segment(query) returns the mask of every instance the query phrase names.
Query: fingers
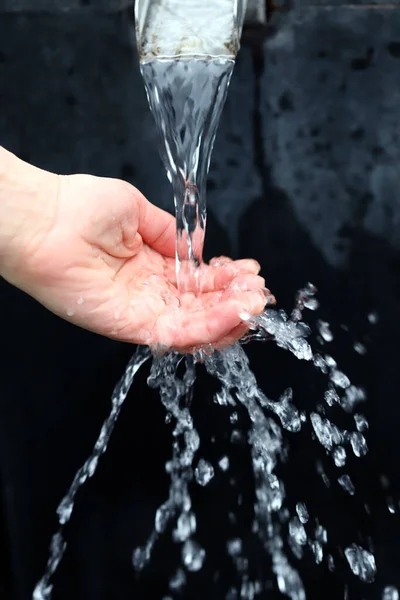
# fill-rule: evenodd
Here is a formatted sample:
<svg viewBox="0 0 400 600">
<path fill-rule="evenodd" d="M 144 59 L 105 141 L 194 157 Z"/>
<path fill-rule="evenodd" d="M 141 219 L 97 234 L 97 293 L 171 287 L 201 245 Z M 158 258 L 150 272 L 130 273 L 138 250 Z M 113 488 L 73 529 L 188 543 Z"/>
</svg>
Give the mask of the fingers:
<svg viewBox="0 0 400 600">
<path fill-rule="evenodd" d="M 236 327 L 224 338 L 213 346 L 215 350 L 222 350 L 228 347 L 236 342 L 242 338 L 248 331 L 248 327 L 245 323 L 241 323 Z"/>
<path fill-rule="evenodd" d="M 179 310 L 175 311 L 172 319 L 170 310 L 160 316 L 153 331 L 153 343 L 170 347 L 182 352 L 188 349 L 210 344 L 214 346 L 226 338 L 236 340 L 236 336 L 244 333 L 247 327 L 243 322 L 243 315 L 255 316 L 262 313 L 267 300 L 262 287 L 262 279 L 250 274 L 246 285 L 243 277 L 239 289 L 230 289 L 215 297 L 213 302 L 208 304 L 204 297 L 201 305 L 197 305 L 195 310 L 191 307 L 191 303 L 182 298 Z M 238 330 L 240 326 L 244 326 L 244 330 Z"/>
<path fill-rule="evenodd" d="M 167 212 L 157 207 L 148 201 L 141 193 L 137 191 L 138 205 L 139 210 L 138 231 L 145 243 L 157 252 L 166 257 L 175 257 L 175 252 L 176 226 L 176 221 L 174 217 Z"/>
<path fill-rule="evenodd" d="M 261 291 L 243 292 L 240 299 L 232 298 L 226 301 L 218 303 L 209 309 L 205 311 L 203 315 L 197 314 L 188 319 L 186 325 L 182 331 L 183 335 L 178 337 L 177 341 L 179 346 L 196 346 L 206 344 L 215 345 L 230 334 L 234 329 L 240 325 L 242 321 L 240 315 L 243 311 L 248 312 L 253 315 L 258 315 L 262 313 L 265 303 L 265 299 Z"/>
<path fill-rule="evenodd" d="M 201 265 L 198 269 L 199 292 L 206 293 L 226 289 L 231 283 L 234 278 L 241 274 L 258 274 L 260 270 L 260 266 L 257 261 L 250 259 L 243 259 L 234 261 L 225 257 L 211 259 L 209 265 L 205 264 Z M 175 260 L 167 260 L 165 264 L 164 275 L 173 285 L 177 286 L 176 271 L 176 264 Z"/>
<path fill-rule="evenodd" d="M 234 260 L 228 257 L 221 256 L 219 257 L 215 257 L 210 260 L 209 266 L 217 268 L 220 267 L 228 267 L 233 264 L 237 266 L 240 270 L 247 270 L 256 274 L 258 274 L 261 268 L 259 263 L 253 259 L 244 259 Z"/>
<path fill-rule="evenodd" d="M 205 267 L 200 277 L 200 288 L 201 292 L 205 293 L 216 290 L 221 290 L 225 289 L 231 284 L 234 279 L 243 274 L 253 275 L 257 275 L 260 269 L 259 265 L 256 261 L 244 259 L 246 260 L 242 260 L 232 261 L 221 264 L 213 262 L 209 267 Z"/>
</svg>

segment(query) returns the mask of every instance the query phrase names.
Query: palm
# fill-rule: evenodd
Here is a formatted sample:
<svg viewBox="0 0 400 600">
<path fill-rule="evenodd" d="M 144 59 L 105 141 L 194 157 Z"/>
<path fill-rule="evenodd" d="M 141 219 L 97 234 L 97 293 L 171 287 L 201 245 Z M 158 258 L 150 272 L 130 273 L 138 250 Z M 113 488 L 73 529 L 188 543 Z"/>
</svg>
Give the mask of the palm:
<svg viewBox="0 0 400 600">
<path fill-rule="evenodd" d="M 174 220 L 167 214 L 151 205 L 133 188 L 122 182 L 83 176 L 61 178 L 57 213 L 50 231 L 46 235 L 32 258 L 36 272 L 41 273 L 33 295 L 54 312 L 83 327 L 104 335 L 129 342 L 174 348 L 184 351 L 206 344 L 218 345 L 232 342 L 246 331 L 240 315 L 244 312 L 256 314 L 261 313 L 266 301 L 263 291 L 264 281 L 256 275 L 259 266 L 253 261 L 223 261 L 222 265 L 212 263 L 201 268 L 201 294 L 180 293 L 176 287 L 174 248 Z"/>
</svg>

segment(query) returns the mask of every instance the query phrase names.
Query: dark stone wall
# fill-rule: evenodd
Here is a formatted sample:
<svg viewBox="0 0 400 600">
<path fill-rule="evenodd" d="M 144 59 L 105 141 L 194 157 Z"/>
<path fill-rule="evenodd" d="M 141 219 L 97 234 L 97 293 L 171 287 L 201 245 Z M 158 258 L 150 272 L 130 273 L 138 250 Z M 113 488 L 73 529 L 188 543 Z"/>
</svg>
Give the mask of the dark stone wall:
<svg viewBox="0 0 400 600">
<path fill-rule="evenodd" d="M 320 289 L 321 315 L 332 323 L 336 336 L 332 352 L 354 383 L 366 385 L 370 400 L 365 411 L 371 422 L 370 458 L 355 466 L 358 495 L 353 505 L 335 488 L 325 491 L 307 473 L 322 453 L 307 435 L 291 440 L 295 455 L 286 474 L 289 498 L 303 498 L 323 514 L 341 543 L 352 530 L 373 535 L 379 570 L 377 587 L 361 588 L 350 582 L 350 599 L 379 599 L 383 585 L 399 583 L 400 529 L 397 517 L 389 515 L 377 477 L 383 472 L 390 476 L 394 495 L 400 491 L 398 427 L 400 412 L 397 396 L 398 376 L 400 232 L 399 226 L 400 10 L 393 5 L 313 6 L 300 0 L 289 12 L 277 12 L 264 32 L 249 32 L 240 54 L 213 155 L 209 184 L 208 255 L 253 256 L 259 260 L 268 283 L 283 307 L 290 308 L 296 289 L 310 279 Z M 0 143 L 32 163 L 60 173 L 85 172 L 130 180 L 153 202 L 172 211 L 172 194 L 158 157 L 156 135 L 138 70 L 130 8 L 123 2 L 97 2 L 95 11 L 70 0 L 70 10 L 47 12 L 63 2 L 0 0 Z M 110 393 L 133 350 L 127 345 L 117 344 L 77 329 L 50 314 L 20 292 L 1 282 L 2 371 L 0 381 L 0 538 L 1 542 L 0 597 L 6 600 L 28 600 L 47 558 L 47 545 L 55 527 L 55 507 L 93 444 L 109 406 Z M 167 486 L 163 465 L 170 452 L 170 437 L 158 399 L 147 389 L 144 372 L 132 391 L 99 472 L 79 497 L 77 511 L 68 532 L 69 548 L 55 584 L 54 599 L 95 600 L 160 599 L 167 594 L 166 578 L 175 557 L 167 545 L 160 548 L 153 567 L 137 582 L 129 565 L 132 548 L 143 541 L 151 528 L 155 509 L 163 501 Z M 192 584 L 184 599 L 223 598 L 223 582 L 229 580 L 229 568 L 221 564 L 222 542 L 229 533 L 226 519 L 228 496 L 224 480 L 196 498 L 204 543 L 210 548 L 210 566 Z M 316 392 L 301 366 L 271 346 L 250 346 L 252 363 L 263 389 L 275 397 L 286 385 L 294 385 L 299 405 L 310 408 L 316 404 Z M 309 599 L 340 599 L 349 574 L 311 567 L 304 570 Z M 211 435 L 223 435 L 224 421 L 210 401 L 210 381 L 200 379 L 196 408 L 197 422 L 209 448 Z M 351 347 L 356 340 L 365 343 L 369 352 L 362 358 Z M 366 524 L 361 500 L 366 497 L 374 511 Z M 379 324 L 371 327 L 366 316 L 372 309 L 379 312 Z M 221 569 L 221 584 L 209 583 L 214 569 Z M 249 527 L 250 504 L 243 517 L 243 536 Z M 243 486 L 252 487 L 243 464 Z"/>
<path fill-rule="evenodd" d="M 104 13 L 116 12 L 133 6 L 133 0 L 1 0 L 0 5 L 0 11 L 4 12 L 13 13 L 25 12 L 28 13 L 37 13 L 58 14 L 78 11 L 81 15 L 84 12 L 89 12 L 92 14 L 97 12 Z"/>
</svg>

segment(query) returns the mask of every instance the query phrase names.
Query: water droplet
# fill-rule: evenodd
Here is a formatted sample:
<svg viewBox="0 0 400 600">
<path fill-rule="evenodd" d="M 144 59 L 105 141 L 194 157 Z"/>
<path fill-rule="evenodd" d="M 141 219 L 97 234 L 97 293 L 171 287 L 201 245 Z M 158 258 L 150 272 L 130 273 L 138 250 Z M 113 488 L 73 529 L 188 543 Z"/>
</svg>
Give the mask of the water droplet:
<svg viewBox="0 0 400 600">
<path fill-rule="evenodd" d="M 202 568 L 203 564 L 206 554 L 205 550 L 196 542 L 192 540 L 187 540 L 184 545 L 182 549 L 182 559 L 185 566 L 189 571 L 193 572 L 198 571 Z"/>
<path fill-rule="evenodd" d="M 243 442 L 244 440 L 243 435 L 241 431 L 235 429 L 235 430 L 232 431 L 231 438 L 231 442 L 234 443 L 239 444 Z"/>
<path fill-rule="evenodd" d="M 350 440 L 352 448 L 354 453 L 357 457 L 361 457 L 367 454 L 368 448 L 366 441 L 363 435 L 359 432 L 352 432 L 350 436 Z"/>
<path fill-rule="evenodd" d="M 346 389 L 345 393 L 341 399 L 340 403 L 343 409 L 348 413 L 352 413 L 357 405 L 362 402 L 366 401 L 366 395 L 363 389 L 352 385 Z"/>
<path fill-rule="evenodd" d="M 332 450 L 333 446 L 342 443 L 343 439 L 343 436 L 339 429 L 327 419 L 323 419 L 318 413 L 311 413 L 310 418 L 314 431 L 320 443 L 328 450 Z"/>
<path fill-rule="evenodd" d="M 158 533 L 163 533 L 168 525 L 169 520 L 171 516 L 170 507 L 167 502 L 159 507 L 156 513 L 155 520 L 155 528 Z"/>
<path fill-rule="evenodd" d="M 197 524 L 195 515 L 190 512 L 183 512 L 179 517 L 177 521 L 177 526 L 173 533 L 174 540 L 180 542 L 184 542 L 195 533 Z"/>
<path fill-rule="evenodd" d="M 329 571 L 333 572 L 335 569 L 335 565 L 334 561 L 333 556 L 329 554 L 327 557 L 328 567 Z"/>
<path fill-rule="evenodd" d="M 337 363 L 332 356 L 328 355 L 325 355 L 325 361 L 328 366 L 333 369 L 337 367 Z"/>
<path fill-rule="evenodd" d="M 302 524 L 306 524 L 308 522 L 309 518 L 309 514 L 305 503 L 298 503 L 296 506 L 296 511 L 299 518 Z"/>
<path fill-rule="evenodd" d="M 332 454 L 334 462 L 337 467 L 342 467 L 345 465 L 347 456 L 346 451 L 342 446 L 338 446 L 333 449 Z"/>
<path fill-rule="evenodd" d="M 198 484 L 202 486 L 206 486 L 211 480 L 214 476 L 214 469 L 212 465 L 207 461 L 203 459 L 200 459 L 197 466 L 195 470 L 195 477 Z"/>
<path fill-rule="evenodd" d="M 33 600 L 50 600 L 52 593 L 53 585 L 49 585 L 42 581 L 40 582 L 39 582 L 34 591 L 33 596 Z"/>
<path fill-rule="evenodd" d="M 305 529 L 303 525 L 298 517 L 294 517 L 289 523 L 289 534 L 294 540 L 298 544 L 304 546 L 307 542 L 307 535 Z"/>
<path fill-rule="evenodd" d="M 57 514 L 59 518 L 59 523 L 62 525 L 66 524 L 70 519 L 73 509 L 73 502 L 67 497 L 65 498 L 64 498 L 60 504 L 57 509 Z"/>
<path fill-rule="evenodd" d="M 287 596 L 292 600 L 306 600 L 306 596 L 302 582 L 298 573 L 288 562 L 285 556 L 280 552 L 276 552 L 273 557 L 273 568 L 276 575 L 279 591 Z"/>
<path fill-rule="evenodd" d="M 150 552 L 149 548 L 146 546 L 144 547 L 140 547 L 136 548 L 133 554 L 133 564 L 134 568 L 138 571 L 141 571 L 150 559 Z"/>
<path fill-rule="evenodd" d="M 93 456 L 86 464 L 88 477 L 93 477 L 98 465 L 99 457 L 97 456 Z"/>
<path fill-rule="evenodd" d="M 227 544 L 227 551 L 230 556 L 234 557 L 240 555 L 242 552 L 242 540 L 239 538 L 234 538 L 236 539 L 229 540 Z"/>
<path fill-rule="evenodd" d="M 322 544 L 326 544 L 328 540 L 327 530 L 321 525 L 319 524 L 318 523 L 315 529 L 315 537 L 317 541 L 318 541 Z"/>
<path fill-rule="evenodd" d="M 378 323 L 379 319 L 379 316 L 377 312 L 375 311 L 373 311 L 368 314 L 368 319 L 369 323 L 374 325 Z"/>
<path fill-rule="evenodd" d="M 397 588 L 393 586 L 386 586 L 383 591 L 382 600 L 399 600 L 399 593 Z"/>
<path fill-rule="evenodd" d="M 230 462 L 228 456 L 225 456 L 220 459 L 218 464 L 221 470 L 225 472 L 226 471 L 228 470 Z"/>
<path fill-rule="evenodd" d="M 335 404 L 340 402 L 340 399 L 338 394 L 336 390 L 332 387 L 329 388 L 329 389 L 325 391 L 324 396 L 325 402 L 331 407 Z"/>
<path fill-rule="evenodd" d="M 363 433 L 364 432 L 368 430 L 369 426 L 368 422 L 364 415 L 360 414 L 355 414 L 354 416 L 354 420 L 358 431 Z"/>
<path fill-rule="evenodd" d="M 241 586 L 240 593 L 240 598 L 244 600 L 254 600 L 255 596 L 255 590 L 253 582 L 249 581 L 243 581 Z"/>
<path fill-rule="evenodd" d="M 359 354 L 361 355 L 365 355 L 367 350 L 366 351 L 366 347 L 363 344 L 359 342 L 355 342 L 353 346 L 354 350 Z"/>
<path fill-rule="evenodd" d="M 339 387 L 344 389 L 349 387 L 350 385 L 350 381 L 348 377 L 342 372 L 337 369 L 333 368 L 330 374 L 330 378 L 333 383 L 336 387 Z"/>
<path fill-rule="evenodd" d="M 190 452 L 195 453 L 198 449 L 200 445 L 200 439 L 198 434 L 196 430 L 194 429 L 190 429 L 192 430 L 185 431 L 185 432 L 184 436 L 187 447 L 190 451 Z"/>
<path fill-rule="evenodd" d="M 393 500 L 393 498 L 389 497 L 386 499 L 388 508 L 390 514 L 395 514 L 397 509 L 396 510 L 396 506 Z"/>
<path fill-rule="evenodd" d="M 333 339 L 333 335 L 330 328 L 330 324 L 327 322 L 319 319 L 316 324 L 320 335 L 326 343 L 327 342 L 331 342 Z"/>
<path fill-rule="evenodd" d="M 345 556 L 353 573 L 363 581 L 369 583 L 374 582 L 376 571 L 375 559 L 372 553 L 355 544 L 353 544 L 345 549 Z"/>
<path fill-rule="evenodd" d="M 297 408 L 292 404 L 293 394 L 292 389 L 288 388 L 281 396 L 278 402 L 274 403 L 271 407 L 277 416 L 280 418 L 282 426 L 289 431 L 294 432 L 300 431 L 301 427 L 301 420 Z"/>
<path fill-rule="evenodd" d="M 316 310 L 319 308 L 319 304 L 318 300 L 314 298 L 310 298 L 304 302 L 304 307 L 308 309 L 309 310 L 315 311 Z"/>
<path fill-rule="evenodd" d="M 312 550 L 316 564 L 321 564 L 321 563 L 323 559 L 323 548 L 320 542 L 316 541 L 311 541 L 310 546 Z"/>
<path fill-rule="evenodd" d="M 328 368 L 327 364 L 325 360 L 321 355 L 317 354 L 315 354 L 313 358 L 313 365 L 323 373 L 326 374 L 328 373 Z"/>
<path fill-rule="evenodd" d="M 230 416 L 230 420 L 231 424 L 235 424 L 238 420 L 238 414 L 237 412 L 233 412 Z"/>
<path fill-rule="evenodd" d="M 186 575 L 183 569 L 179 568 L 170 580 L 169 583 L 169 587 L 171 590 L 178 591 L 182 590 L 186 583 Z"/>
<path fill-rule="evenodd" d="M 343 475 L 338 478 L 338 482 L 346 492 L 353 496 L 355 493 L 355 488 L 353 483 L 349 475 Z"/>
</svg>

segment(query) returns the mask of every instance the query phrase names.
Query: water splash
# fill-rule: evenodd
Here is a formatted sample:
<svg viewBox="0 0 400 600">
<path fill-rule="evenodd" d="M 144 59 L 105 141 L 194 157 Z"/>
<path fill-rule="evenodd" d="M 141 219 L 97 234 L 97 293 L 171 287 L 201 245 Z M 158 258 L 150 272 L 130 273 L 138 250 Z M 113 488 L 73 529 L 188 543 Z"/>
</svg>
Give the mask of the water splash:
<svg viewBox="0 0 400 600">
<path fill-rule="evenodd" d="M 33 600 L 50 600 L 53 587 L 51 583 L 51 579 L 56 571 L 64 555 L 67 545 L 63 536 L 64 527 L 70 520 L 73 512 L 76 496 L 82 485 L 95 474 L 100 457 L 106 452 L 108 443 L 127 395 L 137 372 L 140 368 L 151 356 L 150 350 L 145 347 L 139 347 L 129 363 L 123 376 L 114 389 L 111 400 L 112 406 L 110 414 L 103 424 L 97 441 L 90 456 L 78 471 L 66 495 L 61 502 L 57 510 L 60 528 L 51 540 L 49 557 L 44 575 L 35 588 L 33 595 Z"/>
<path fill-rule="evenodd" d="M 236 344 L 222 352 L 206 353 L 198 352 L 196 356 L 182 356 L 176 353 L 154 356 L 148 381 L 149 385 L 159 391 L 169 422 L 174 422 L 172 456 L 166 464 L 170 485 L 168 497 L 155 514 L 154 529 L 144 546 L 133 551 L 133 566 L 139 572 L 149 563 L 157 539 L 171 529 L 173 542 L 181 545 L 182 564 L 170 578 L 170 593 L 183 590 L 188 581 L 187 573 L 199 571 L 207 558 L 207 549 L 200 546 L 196 539 L 197 523 L 190 493 L 191 481 L 203 486 L 209 485 L 217 473 L 212 464 L 197 455 L 202 443 L 194 426 L 191 409 L 197 362 L 202 362 L 210 374 L 219 380 L 221 387 L 215 396 L 215 402 L 223 406 L 244 408 L 250 418 L 250 428 L 247 439 L 251 454 L 255 485 L 255 496 L 253 532 L 258 536 L 271 559 L 278 589 L 292 600 L 304 600 L 306 596 L 300 574 L 292 564 L 285 547 L 285 538 L 292 555 L 301 560 L 306 548 L 310 548 L 316 564 L 324 562 L 324 548 L 328 539 L 327 530 L 316 521 L 314 534 L 308 529 L 311 519 L 306 505 L 298 501 L 294 516 L 289 517 L 284 483 L 278 474 L 280 466 L 287 458 L 283 434 L 285 430 L 296 433 L 309 418 L 316 439 L 331 456 L 335 467 L 344 467 L 347 458 L 346 445 L 358 459 L 363 457 L 368 450 L 365 436 L 369 425 L 361 413 L 354 414 L 355 431 L 338 428 L 330 419 L 314 411 L 308 416 L 299 412 L 293 401 L 293 392 L 290 387 L 275 401 L 268 398 L 259 388 L 242 345 Z M 99 459 L 104 452 L 135 373 L 150 356 L 149 349 L 139 347 L 113 394 L 111 414 L 104 424 L 91 455 L 78 472 L 67 495 L 60 504 L 58 511 L 60 529 L 53 538 L 45 574 L 34 590 L 33 600 L 50 600 L 52 595 L 51 580 L 65 552 L 66 544 L 63 538 L 63 527 L 71 518 L 76 494 L 85 481 L 94 475 Z M 298 299 L 290 317 L 269 309 L 260 321 L 264 327 L 250 333 L 259 335 L 256 339 L 275 340 L 276 344 L 289 350 L 296 356 L 300 355 L 326 377 L 327 385 L 324 394 L 336 398 L 329 406 L 341 407 L 345 413 L 351 413 L 366 396 L 364 391 L 350 384 L 345 388 L 332 381 L 332 371 L 340 371 L 333 357 L 314 354 L 307 339 L 310 329 L 306 326 L 300 326 L 299 315 L 303 309 Z M 227 597 L 247 600 L 256 597 L 264 589 L 265 581 L 249 581 L 242 541 L 236 538 L 227 543 L 227 553 L 231 556 L 241 580 L 240 589 L 232 588 Z M 374 555 L 356 543 L 345 548 L 344 554 L 353 574 L 368 584 L 374 580 L 376 569 Z M 356 494 L 350 475 L 344 474 L 337 481 L 350 496 Z M 230 468 L 229 456 L 222 456 L 217 464 L 222 472 Z M 330 571 L 335 571 L 335 558 L 328 553 L 325 560 Z M 229 420 L 235 428 L 238 423 L 238 409 L 230 413 Z M 328 487 L 330 482 L 320 462 L 319 471 Z M 244 442 L 243 432 L 234 428 L 237 438 Z M 308 301 L 313 307 L 310 297 L 310 286 L 306 286 Z M 294 340 L 288 343 L 289 332 L 294 333 Z M 305 298 L 303 291 L 297 297 Z"/>
<path fill-rule="evenodd" d="M 289 388 L 275 401 L 268 398 L 259 388 L 242 345 L 238 343 L 221 352 L 205 353 L 200 351 L 194 356 L 183 356 L 175 353 L 153 356 L 148 384 L 159 392 L 169 422 L 174 422 L 172 456 L 165 465 L 170 481 L 168 497 L 156 512 L 153 531 L 144 545 L 133 552 L 132 564 L 138 573 L 149 563 L 156 541 L 172 527 L 172 540 L 181 546 L 182 563 L 170 580 L 170 592 L 183 589 L 187 583 L 186 572 L 200 571 L 206 559 L 206 548 L 202 548 L 196 540 L 197 522 L 190 493 L 191 481 L 205 488 L 216 475 L 214 466 L 202 457 L 198 458 L 201 442 L 194 425 L 191 409 L 197 362 L 202 362 L 208 373 L 217 379 L 221 386 L 214 399 L 218 405 L 245 409 L 251 422 L 247 440 L 250 449 L 255 485 L 255 498 L 253 532 L 258 536 L 271 559 L 278 589 L 292 600 L 304 600 L 306 596 L 299 572 L 294 568 L 285 549 L 285 531 L 290 552 L 298 559 L 302 558 L 305 548 L 310 547 L 317 565 L 322 563 L 328 538 L 327 530 L 316 521 L 314 535 L 309 534 L 306 529 L 311 521 L 306 504 L 297 502 L 296 514 L 289 518 L 284 483 L 278 474 L 280 465 L 287 459 L 283 434 L 285 430 L 297 434 L 308 417 L 300 414 L 293 401 L 293 390 Z M 327 405 L 336 405 L 348 413 L 365 399 L 365 392 L 350 384 L 346 375 L 339 370 L 335 360 L 329 356 L 314 355 L 307 338 L 311 330 L 300 320 L 305 304 L 312 306 L 313 286 L 309 285 L 298 293 L 295 307 L 290 318 L 282 311 L 269 309 L 257 319 L 258 329 L 250 332 L 253 339 L 274 340 L 276 344 L 315 366 L 328 380 L 324 395 L 335 399 Z M 34 591 L 33 600 L 50 600 L 52 592 L 51 580 L 63 556 L 66 547 L 62 530 L 71 517 L 77 492 L 86 480 L 94 475 L 100 457 L 106 450 L 109 439 L 136 372 L 151 355 L 148 349 L 139 347 L 113 394 L 111 414 L 104 424 L 91 455 L 78 472 L 67 495 L 60 504 L 58 511 L 60 530 L 53 538 L 46 572 Z M 323 448 L 331 454 L 335 466 L 342 467 L 346 462 L 346 444 L 359 459 L 368 451 L 365 437 L 366 421 L 358 412 L 354 417 L 355 431 L 340 429 L 329 419 L 312 410 L 309 418 L 316 438 Z M 374 554 L 353 543 L 344 553 L 353 573 L 366 583 L 374 580 L 376 570 Z M 234 561 L 241 580 L 240 599 L 255 598 L 263 583 L 249 581 L 241 539 L 232 539 L 227 546 L 227 551 Z M 338 482 L 348 494 L 355 495 L 355 488 L 348 474 L 338 477 Z M 223 456 L 218 462 L 221 472 L 229 469 L 229 456 Z M 235 409 L 230 415 L 230 423 L 236 427 L 239 413 Z M 326 484 L 330 485 L 321 463 L 318 468 Z M 329 570 L 334 570 L 334 557 L 327 555 Z M 235 428 L 232 433 L 243 442 L 243 433 Z M 344 394 L 340 397 L 337 392 L 338 388 Z"/>
<path fill-rule="evenodd" d="M 393 586 L 386 586 L 383 592 L 382 599 L 383 600 L 399 600 L 399 594 L 398 589 Z"/>
<path fill-rule="evenodd" d="M 376 573 L 375 559 L 372 553 L 368 551 L 356 544 L 353 544 L 345 549 L 345 556 L 353 573 L 360 578 L 363 582 L 370 583 L 374 581 Z"/>
</svg>

